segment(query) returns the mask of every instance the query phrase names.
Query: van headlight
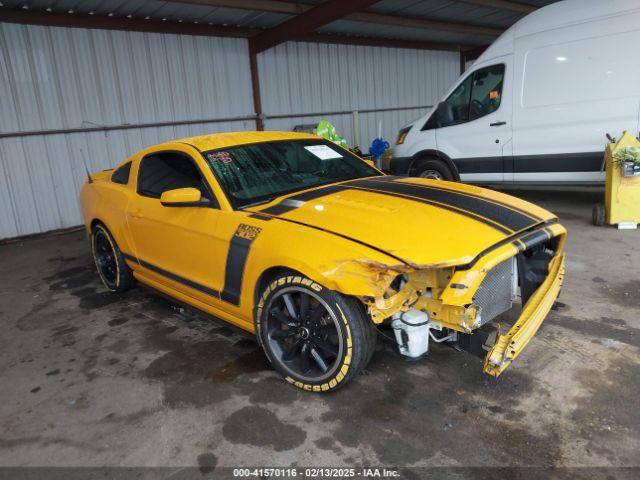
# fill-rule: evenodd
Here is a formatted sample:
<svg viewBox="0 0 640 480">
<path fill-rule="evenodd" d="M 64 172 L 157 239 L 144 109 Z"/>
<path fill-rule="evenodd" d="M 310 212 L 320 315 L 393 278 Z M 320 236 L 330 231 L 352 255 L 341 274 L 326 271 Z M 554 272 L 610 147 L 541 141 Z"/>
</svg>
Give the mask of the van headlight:
<svg viewBox="0 0 640 480">
<path fill-rule="evenodd" d="M 408 126 L 403 128 L 399 131 L 398 136 L 396 141 L 396 145 L 398 145 L 403 144 L 408 134 L 412 127 Z"/>
</svg>

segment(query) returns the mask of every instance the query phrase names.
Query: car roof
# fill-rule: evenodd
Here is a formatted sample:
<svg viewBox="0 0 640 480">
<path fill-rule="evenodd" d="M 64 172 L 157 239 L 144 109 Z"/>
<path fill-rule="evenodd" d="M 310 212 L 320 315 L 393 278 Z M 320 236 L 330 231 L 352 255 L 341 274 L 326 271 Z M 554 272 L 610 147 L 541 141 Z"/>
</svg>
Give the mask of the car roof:
<svg viewBox="0 0 640 480">
<path fill-rule="evenodd" d="M 306 133 L 289 132 L 279 131 L 241 131 L 237 132 L 216 133 L 179 139 L 169 143 L 179 142 L 189 144 L 202 152 L 212 150 L 239 145 L 255 143 L 284 140 L 307 139 L 318 139 L 318 136 Z"/>
</svg>

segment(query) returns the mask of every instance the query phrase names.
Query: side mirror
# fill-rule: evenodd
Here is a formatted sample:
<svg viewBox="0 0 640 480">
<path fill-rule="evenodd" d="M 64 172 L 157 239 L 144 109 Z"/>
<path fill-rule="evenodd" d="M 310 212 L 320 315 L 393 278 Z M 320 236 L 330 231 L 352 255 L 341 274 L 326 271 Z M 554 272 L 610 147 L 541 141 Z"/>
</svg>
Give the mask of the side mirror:
<svg viewBox="0 0 640 480">
<path fill-rule="evenodd" d="M 453 112 L 451 106 L 445 102 L 440 102 L 437 107 L 435 113 L 435 119 L 439 127 L 447 126 L 454 123 Z"/>
<path fill-rule="evenodd" d="M 170 190 L 163 192 L 160 198 L 160 201 L 163 206 L 170 207 L 200 207 L 210 205 L 210 200 L 201 197 L 201 192 L 195 188 L 187 187 L 189 188 L 182 188 Z"/>
</svg>

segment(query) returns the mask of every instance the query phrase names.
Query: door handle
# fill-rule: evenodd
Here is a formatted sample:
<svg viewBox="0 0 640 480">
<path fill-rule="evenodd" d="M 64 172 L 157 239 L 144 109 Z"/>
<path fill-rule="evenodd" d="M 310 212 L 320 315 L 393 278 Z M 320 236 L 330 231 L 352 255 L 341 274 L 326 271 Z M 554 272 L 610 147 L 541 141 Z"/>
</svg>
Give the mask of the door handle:
<svg viewBox="0 0 640 480">
<path fill-rule="evenodd" d="M 491 127 L 498 126 L 506 125 L 508 123 L 505 121 L 500 121 L 491 123 L 490 124 Z"/>
<path fill-rule="evenodd" d="M 135 218 L 141 218 L 143 217 L 141 209 L 137 208 L 130 211 L 131 216 Z"/>
</svg>

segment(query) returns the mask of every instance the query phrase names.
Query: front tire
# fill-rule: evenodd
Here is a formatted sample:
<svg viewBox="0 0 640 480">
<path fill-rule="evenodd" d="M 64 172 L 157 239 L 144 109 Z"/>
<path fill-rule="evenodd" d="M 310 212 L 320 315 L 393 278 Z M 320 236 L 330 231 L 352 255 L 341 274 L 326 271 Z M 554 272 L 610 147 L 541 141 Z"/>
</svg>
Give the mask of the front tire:
<svg viewBox="0 0 640 480">
<path fill-rule="evenodd" d="M 447 165 L 443 161 L 432 159 L 425 159 L 423 160 L 419 160 L 416 165 L 412 170 L 414 175 L 422 178 L 426 178 L 436 180 L 453 181 L 453 174 Z"/>
<path fill-rule="evenodd" d="M 121 251 L 107 228 L 103 225 L 99 223 L 93 227 L 91 237 L 92 252 L 99 275 L 104 285 L 110 290 L 116 292 L 123 292 L 128 290 L 134 285 L 134 279 L 132 271 L 125 261 Z"/>
<path fill-rule="evenodd" d="M 287 381 L 297 387 L 308 391 L 323 392 L 335 390 L 345 385 L 366 366 L 371 356 L 374 343 L 371 339 L 373 326 L 356 300 L 346 297 L 294 272 L 286 272 L 276 277 L 262 292 L 256 311 L 255 320 L 256 334 L 271 364 Z"/>
</svg>

